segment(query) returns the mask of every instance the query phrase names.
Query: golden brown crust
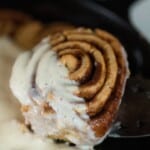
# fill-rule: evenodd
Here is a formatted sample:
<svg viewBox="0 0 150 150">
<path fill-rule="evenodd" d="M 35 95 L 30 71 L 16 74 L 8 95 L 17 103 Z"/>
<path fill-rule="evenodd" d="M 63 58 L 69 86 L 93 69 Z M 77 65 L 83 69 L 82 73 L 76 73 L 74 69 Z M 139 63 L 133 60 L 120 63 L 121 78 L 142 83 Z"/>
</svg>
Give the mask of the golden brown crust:
<svg viewBox="0 0 150 150">
<path fill-rule="evenodd" d="M 21 108 L 21 110 L 24 114 L 24 112 L 28 112 L 31 108 L 31 106 L 29 105 L 23 105 Z"/>
<path fill-rule="evenodd" d="M 119 41 L 114 36 L 107 32 L 99 29 L 95 31 L 97 32 L 97 34 L 103 39 L 107 41 L 112 47 L 115 52 L 117 59 L 119 69 L 118 74 L 118 75 L 115 87 L 109 99 L 104 107 L 103 111 L 95 116 L 91 118 L 90 123 L 91 126 L 95 132 L 97 136 L 103 136 L 104 134 L 110 127 L 115 118 L 117 111 L 121 101 L 122 96 L 124 91 L 126 80 L 129 75 L 128 65 L 127 62 L 125 54 L 122 49 L 124 49 L 123 48 Z"/>
<path fill-rule="evenodd" d="M 87 112 L 91 118 L 89 122 L 92 128 L 95 132 L 96 136 L 101 137 L 106 133 L 112 123 L 114 119 L 120 103 L 122 96 L 127 76 L 128 76 L 128 70 L 126 57 L 122 46 L 116 38 L 110 34 L 104 31 L 99 29 L 93 30 L 81 28 L 61 32 L 60 33 L 51 37 L 51 41 L 52 49 L 58 53 L 60 59 L 68 68 L 70 72 L 70 78 L 80 83 L 79 90 L 76 94 L 81 97 L 82 97 L 86 100 L 87 108 Z M 72 63 L 71 58 L 73 61 Z"/>
<path fill-rule="evenodd" d="M 21 47 L 25 49 L 29 49 L 36 45 L 39 41 L 38 39 L 40 30 L 42 30 L 44 25 L 41 25 L 43 24 L 37 21 L 34 21 L 31 17 L 23 13 L 17 11 L 11 10 L 0 10 L 0 35 L 7 35 L 11 37 L 14 41 L 15 42 Z"/>
<path fill-rule="evenodd" d="M 44 35 L 48 36 L 46 35 L 52 35 L 63 31 L 70 30 L 74 29 L 76 27 L 68 23 L 62 22 L 53 22 L 51 23 L 48 25 L 47 25 L 45 30 L 43 34 Z"/>
<path fill-rule="evenodd" d="M 42 109 L 43 107 L 42 113 L 45 114 L 54 114 L 55 112 L 51 106 L 50 107 L 48 103 L 44 103 Z"/>
<path fill-rule="evenodd" d="M 41 33 L 42 29 L 43 31 L 44 26 L 43 24 L 37 21 L 31 21 L 29 22 L 28 22 L 19 27 L 16 32 L 14 36 L 14 41 L 20 46 L 26 49 L 30 49 L 36 45 L 41 39 L 39 39 L 39 37 Z"/>
<path fill-rule="evenodd" d="M 58 33 L 64 30 L 69 30 L 73 28 L 73 26 L 68 24 L 62 23 L 54 23 L 47 25 L 45 25 L 38 21 L 34 21 L 34 20 L 26 23 L 18 28 L 15 34 L 14 39 L 17 44 L 26 49 L 31 49 L 45 37 Z M 59 40 L 58 38 L 57 40 Z"/>
<path fill-rule="evenodd" d="M 69 30 L 74 28 L 74 26 L 67 23 L 59 22 L 54 22 L 50 24 L 46 25 L 38 21 L 33 20 L 31 17 L 23 13 L 13 10 L 6 9 L 4 10 L 0 10 L 0 35 L 7 35 L 11 36 L 16 43 L 21 47 L 25 49 L 31 49 L 39 42 L 45 37 L 51 35 L 56 34 L 54 33 L 60 32 L 64 30 Z"/>
<path fill-rule="evenodd" d="M 0 12 L 0 35 L 9 35 L 7 34 L 11 35 L 14 34 L 17 28 L 21 25 L 29 21 L 30 20 L 32 19 L 27 15 L 23 13 L 13 10 L 1 9 Z"/>
</svg>

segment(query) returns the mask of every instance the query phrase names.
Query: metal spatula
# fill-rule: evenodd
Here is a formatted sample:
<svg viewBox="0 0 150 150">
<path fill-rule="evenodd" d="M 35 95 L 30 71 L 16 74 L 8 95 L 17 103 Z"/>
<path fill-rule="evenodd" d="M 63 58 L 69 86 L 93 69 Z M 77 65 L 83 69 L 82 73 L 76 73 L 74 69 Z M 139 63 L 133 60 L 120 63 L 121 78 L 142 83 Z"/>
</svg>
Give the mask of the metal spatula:
<svg viewBox="0 0 150 150">
<path fill-rule="evenodd" d="M 118 116 L 115 123 L 109 136 L 112 137 L 116 137 L 120 138 L 121 137 L 130 138 L 150 136 L 150 80 L 142 78 L 143 77 L 137 76 L 139 77 L 132 77 L 128 80 L 125 92 L 120 109 L 119 110 Z"/>
</svg>

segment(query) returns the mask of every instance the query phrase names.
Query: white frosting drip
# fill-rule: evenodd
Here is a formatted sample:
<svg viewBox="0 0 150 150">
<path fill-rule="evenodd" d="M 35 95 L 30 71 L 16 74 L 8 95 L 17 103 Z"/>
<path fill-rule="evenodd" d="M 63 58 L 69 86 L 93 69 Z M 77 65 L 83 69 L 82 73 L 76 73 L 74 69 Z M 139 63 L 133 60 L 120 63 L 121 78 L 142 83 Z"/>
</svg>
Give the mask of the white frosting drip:
<svg viewBox="0 0 150 150">
<path fill-rule="evenodd" d="M 97 138 L 95 137 L 94 133 L 91 128 L 88 124 L 89 117 L 86 113 L 86 105 L 83 99 L 72 94 L 78 89 L 78 84 L 74 81 L 69 79 L 69 75 L 67 68 L 58 61 L 57 56 L 55 52 L 51 50 L 49 43 L 48 44 L 49 38 L 45 39 L 30 52 L 26 52 L 19 56 L 13 68 L 12 74 L 10 82 L 10 86 L 14 94 L 19 100 L 23 105 L 29 105 L 32 107 L 28 112 L 24 113 L 25 118 L 27 122 L 31 123 L 32 127 L 36 133 L 44 136 L 48 136 L 63 135 L 65 139 L 66 139 L 78 145 L 84 149 L 92 149 L 93 145 L 98 142 Z M 53 109 L 57 113 L 51 114 L 42 114 L 42 103 L 47 102 Z M 53 95 L 51 99 L 49 99 L 48 94 L 50 93 Z"/>
</svg>

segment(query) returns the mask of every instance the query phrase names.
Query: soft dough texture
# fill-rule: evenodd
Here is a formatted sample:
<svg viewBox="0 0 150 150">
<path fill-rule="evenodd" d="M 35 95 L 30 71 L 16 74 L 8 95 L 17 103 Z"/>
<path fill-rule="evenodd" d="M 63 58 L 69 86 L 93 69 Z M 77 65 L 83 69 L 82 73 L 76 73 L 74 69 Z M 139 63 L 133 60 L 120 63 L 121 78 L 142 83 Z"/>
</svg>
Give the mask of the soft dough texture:
<svg viewBox="0 0 150 150">
<path fill-rule="evenodd" d="M 92 149 L 93 146 L 101 142 L 108 133 L 112 123 L 115 118 L 118 108 L 120 104 L 126 81 L 129 74 L 126 56 L 124 49 L 118 40 L 110 34 L 102 30 L 98 29 L 94 30 L 82 28 L 75 29 L 71 29 L 59 32 L 50 36 L 50 38 L 45 39 L 30 52 L 27 52 L 19 56 L 13 68 L 10 84 L 12 90 L 14 94 L 19 100 L 22 105 L 22 111 L 26 121 L 26 124 L 30 124 L 33 131 L 42 136 L 47 136 L 56 139 L 61 139 L 69 141 L 76 144 L 79 147 L 83 149 Z"/>
</svg>

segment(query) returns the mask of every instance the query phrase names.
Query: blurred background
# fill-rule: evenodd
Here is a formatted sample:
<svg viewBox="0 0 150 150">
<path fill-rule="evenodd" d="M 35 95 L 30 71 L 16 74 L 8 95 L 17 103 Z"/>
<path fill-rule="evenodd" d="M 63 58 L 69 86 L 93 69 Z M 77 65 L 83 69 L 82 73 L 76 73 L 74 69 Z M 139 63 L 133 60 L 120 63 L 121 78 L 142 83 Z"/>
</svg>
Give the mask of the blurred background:
<svg viewBox="0 0 150 150">
<path fill-rule="evenodd" d="M 150 0 L 60 0 L 31 0 L 33 1 L 28 0 L 24 1 L 16 0 L 0 0 L 0 7 L 4 7 L 8 8 L 11 7 L 31 13 L 36 17 L 40 18 L 40 16 L 42 20 L 47 20 L 47 16 L 50 16 L 51 12 L 49 11 L 53 11 L 54 18 L 56 19 L 58 9 L 55 9 L 59 7 L 63 11 L 62 16 L 66 12 L 67 14 L 67 9 L 72 9 L 72 6 L 77 3 L 83 3 L 92 2 L 98 5 L 100 5 L 110 10 L 116 14 L 127 22 L 130 23 L 144 35 L 150 42 L 150 30 L 149 25 L 150 27 L 150 21 L 149 17 L 150 13 Z M 77 8 L 75 8 L 75 13 L 77 13 Z M 42 16 L 44 15 L 43 14 L 49 14 L 47 15 Z M 64 10 L 65 7 L 65 11 Z"/>
</svg>

